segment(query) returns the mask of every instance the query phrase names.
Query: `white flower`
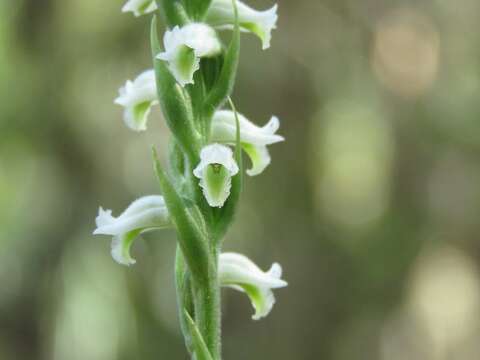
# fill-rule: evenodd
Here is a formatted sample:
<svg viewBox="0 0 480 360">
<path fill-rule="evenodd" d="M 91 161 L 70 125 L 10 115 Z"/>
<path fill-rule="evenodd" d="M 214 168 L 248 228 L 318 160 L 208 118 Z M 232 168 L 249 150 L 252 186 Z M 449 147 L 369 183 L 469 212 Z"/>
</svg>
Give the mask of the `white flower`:
<svg viewBox="0 0 480 360">
<path fill-rule="evenodd" d="M 96 222 L 97 227 L 93 233 L 94 234 L 112 235 L 113 237 L 111 248 L 111 253 L 114 260 L 123 265 L 131 265 L 136 262 L 130 255 L 130 248 L 134 239 L 143 232 L 150 230 L 167 227 L 171 224 L 168 212 L 163 197 L 154 195 L 142 197 L 136 200 L 118 217 L 113 217 L 110 210 L 105 210 L 100 207 Z"/>
<path fill-rule="evenodd" d="M 258 11 L 237 0 L 237 3 L 239 25 L 242 31 L 251 32 L 258 36 L 262 42 L 262 48 L 266 49 L 270 47 L 271 35 L 271 31 L 276 28 L 277 17 L 277 6 L 276 4 L 270 9 L 263 11 Z M 213 26 L 219 29 L 232 29 L 235 20 L 232 0 L 213 0 L 211 5 L 208 11 L 206 21 Z"/>
<path fill-rule="evenodd" d="M 171 30 L 166 31 L 164 37 L 164 43 L 165 51 L 157 55 L 157 59 L 167 61 L 169 68 L 179 84 L 182 86 L 186 84 L 193 83 L 193 75 L 199 68 L 200 58 L 205 57 L 211 57 L 220 53 L 221 49 L 221 44 L 214 29 L 207 24 L 199 23 L 192 23 L 180 28 L 176 26 Z"/>
<path fill-rule="evenodd" d="M 128 0 L 122 8 L 122 12 L 134 12 L 132 13 L 137 17 L 154 11 L 158 8 L 157 7 L 155 0 Z"/>
<path fill-rule="evenodd" d="M 204 195 L 209 205 L 213 207 L 222 207 L 230 194 L 231 182 L 231 177 L 237 174 L 239 169 L 233 157 L 232 150 L 224 145 L 216 144 L 212 144 L 202 148 L 200 156 L 201 160 L 197 167 L 193 170 L 193 174 L 200 179 L 200 186 L 202 187 Z"/>
<path fill-rule="evenodd" d="M 142 131 L 146 130 L 146 122 L 152 106 L 158 103 L 156 87 L 156 83 L 154 70 L 148 70 L 141 73 L 133 82 L 128 79 L 125 85 L 119 89 L 119 95 L 114 102 L 124 107 L 124 123 L 131 129 L 137 131 Z"/>
<path fill-rule="evenodd" d="M 269 271 L 264 272 L 249 259 L 243 255 L 235 253 L 222 253 L 219 258 L 219 277 L 221 285 L 233 288 L 240 291 L 247 293 L 255 310 L 255 313 L 252 318 L 257 320 L 268 315 L 272 308 L 275 302 L 275 298 L 272 289 L 281 288 L 287 286 L 287 282 L 281 279 L 282 271 L 281 266 L 274 262 Z"/>
<path fill-rule="evenodd" d="M 243 148 L 250 158 L 252 163 L 252 168 L 246 171 L 249 176 L 259 175 L 269 164 L 271 159 L 266 146 L 272 144 L 285 140 L 282 136 L 275 134 L 279 127 L 279 119 L 273 115 L 267 124 L 262 127 L 255 125 L 242 115 L 237 113 L 239 118 L 240 132 L 240 140 Z M 211 141 L 230 144 L 234 144 L 236 137 L 236 126 L 235 115 L 233 111 L 223 110 L 219 110 L 214 115 L 212 120 L 211 135 Z"/>
</svg>

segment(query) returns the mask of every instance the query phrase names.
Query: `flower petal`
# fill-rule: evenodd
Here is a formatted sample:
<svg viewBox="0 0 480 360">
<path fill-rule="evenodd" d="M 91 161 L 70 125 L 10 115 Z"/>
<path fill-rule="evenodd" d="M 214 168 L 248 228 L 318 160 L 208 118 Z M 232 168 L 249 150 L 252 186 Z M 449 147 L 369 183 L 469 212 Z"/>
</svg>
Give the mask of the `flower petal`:
<svg viewBox="0 0 480 360">
<path fill-rule="evenodd" d="M 97 227 L 94 231 L 94 234 L 113 235 L 112 246 L 112 257 L 121 264 L 128 265 L 136 263 L 131 257 L 129 251 L 134 239 L 143 232 L 153 229 L 164 228 L 170 226 L 171 222 L 169 216 L 163 197 L 161 196 L 152 195 L 143 197 L 134 201 L 119 217 L 114 217 L 111 210 L 105 210 L 100 207 L 96 222 Z"/>
<path fill-rule="evenodd" d="M 276 4 L 270 9 L 263 11 L 259 11 L 252 8 L 240 1 L 237 1 L 238 17 L 241 30 L 253 33 L 261 39 L 262 43 L 262 47 L 264 50 L 270 47 L 272 29 L 275 29 L 278 17 Z M 221 29 L 232 29 L 235 19 L 232 1 L 228 0 L 213 0 L 211 5 L 207 14 L 207 22 L 216 28 Z"/>
<path fill-rule="evenodd" d="M 252 168 L 246 171 L 248 175 L 253 176 L 260 174 L 271 162 L 270 156 L 266 146 L 272 144 L 283 141 L 285 138 L 275 133 L 279 128 L 279 119 L 273 115 L 267 124 L 262 127 L 260 127 L 251 122 L 243 115 L 239 114 L 240 130 L 241 143 L 244 150 L 250 157 L 252 164 Z M 235 115 L 232 111 L 220 110 L 215 113 L 212 120 L 211 135 L 211 140 L 230 144 L 234 144 L 236 131 Z"/>
<path fill-rule="evenodd" d="M 276 116 L 272 116 L 269 122 L 262 127 L 257 126 L 241 114 L 238 114 L 240 126 L 241 143 L 249 143 L 255 145 L 268 145 L 283 141 L 284 141 L 284 138 L 276 133 L 279 128 L 279 120 Z M 234 143 L 236 132 L 236 128 L 235 115 L 233 111 L 225 110 L 220 110 L 215 112 L 212 121 L 211 137 L 212 141 L 218 141 L 230 143 Z"/>
<path fill-rule="evenodd" d="M 156 10 L 157 6 L 155 0 L 128 0 L 124 5 L 122 8 L 122 12 L 132 12 L 136 17 L 150 13 Z"/>
<path fill-rule="evenodd" d="M 222 253 L 219 259 L 219 277 L 221 285 L 233 288 L 246 293 L 249 297 L 255 310 L 255 313 L 252 318 L 256 320 L 266 316 L 271 310 L 275 302 L 275 298 L 272 289 L 279 288 L 287 286 L 287 282 L 281 279 L 282 270 L 279 264 L 274 263 L 269 271 L 265 272 L 261 270 L 249 259 L 243 255 L 235 253 Z"/>
<path fill-rule="evenodd" d="M 95 229 L 94 234 L 114 235 L 118 235 L 138 229 L 157 228 L 162 228 L 170 225 L 170 221 L 167 209 L 162 196 L 145 196 L 133 202 L 120 216 L 116 217 L 111 216 L 111 210 L 107 210 L 99 209 L 99 214 L 96 219 L 97 228 Z"/>
</svg>

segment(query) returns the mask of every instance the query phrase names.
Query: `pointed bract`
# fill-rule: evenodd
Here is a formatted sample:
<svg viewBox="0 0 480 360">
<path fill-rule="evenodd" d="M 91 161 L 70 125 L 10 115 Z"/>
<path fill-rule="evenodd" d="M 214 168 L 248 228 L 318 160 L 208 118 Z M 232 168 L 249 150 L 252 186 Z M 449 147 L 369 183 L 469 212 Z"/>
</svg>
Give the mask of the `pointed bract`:
<svg viewBox="0 0 480 360">
<path fill-rule="evenodd" d="M 122 12 L 132 12 L 136 17 L 150 13 L 156 10 L 157 6 L 155 0 L 128 0 L 124 5 L 122 8 Z"/>
<path fill-rule="evenodd" d="M 269 164 L 271 160 L 267 146 L 284 140 L 284 138 L 276 133 L 279 128 L 279 119 L 273 115 L 267 124 L 262 127 L 255 125 L 242 115 L 238 113 L 240 125 L 240 140 L 243 148 L 250 158 L 252 163 L 252 168 L 246 171 L 248 175 L 253 176 L 260 174 Z M 231 144 L 235 144 L 235 134 L 236 130 L 235 115 L 233 111 L 225 110 L 219 110 L 214 115 L 212 120 L 211 135 L 211 141 Z"/>
<path fill-rule="evenodd" d="M 200 63 L 200 58 L 218 55 L 221 51 L 221 44 L 214 29 L 207 24 L 199 23 L 192 23 L 181 27 L 176 26 L 171 30 L 167 30 L 164 35 L 164 46 L 165 50 L 157 55 L 157 59 L 163 60 L 168 62 L 168 67 L 178 83 L 182 86 L 193 83 L 193 75 L 199 69 Z"/>
<path fill-rule="evenodd" d="M 188 312 L 185 309 L 183 312 L 185 317 L 187 321 L 187 325 L 188 325 L 192 340 L 192 345 L 194 349 L 195 353 L 195 358 L 198 360 L 213 360 L 213 359 L 197 326 L 193 320 Z"/>
<path fill-rule="evenodd" d="M 226 146 L 218 144 L 212 144 L 202 148 L 200 156 L 201 160 L 197 167 L 193 170 L 193 174 L 200 179 L 200 186 L 202 187 L 204 195 L 208 203 L 212 207 L 222 207 L 230 194 L 231 184 L 231 177 L 237 174 L 239 170 L 238 166 L 234 159 L 232 150 Z"/>
<path fill-rule="evenodd" d="M 274 262 L 269 271 L 264 272 L 249 259 L 245 256 L 237 253 L 222 253 L 219 258 L 219 279 L 222 286 L 227 286 L 246 293 L 249 297 L 255 310 L 255 314 L 251 317 L 256 321 L 263 317 L 267 316 L 271 310 L 275 302 L 275 298 L 272 289 L 281 288 L 287 286 L 287 282 L 281 279 L 282 271 L 281 266 Z"/>
<path fill-rule="evenodd" d="M 124 122 L 129 128 L 135 131 L 142 131 L 146 130 L 146 125 L 150 111 L 152 106 L 158 103 L 155 79 L 155 74 L 153 70 L 147 70 L 142 73 L 133 81 L 127 80 L 126 84 L 119 89 L 119 96 L 115 99 L 115 103 L 124 107 Z"/>
<path fill-rule="evenodd" d="M 239 0 L 237 3 L 239 24 L 242 31 L 253 33 L 259 37 L 262 42 L 262 48 L 266 49 L 270 47 L 272 29 L 275 29 L 278 17 L 276 4 L 268 10 L 262 11 L 255 10 Z M 233 5 L 231 0 L 213 0 L 207 14 L 206 22 L 218 29 L 232 29 L 234 22 L 234 12 Z"/>
<path fill-rule="evenodd" d="M 112 216 L 112 211 L 104 209 L 100 207 L 96 222 L 97 227 L 92 234 L 113 235 L 112 246 L 112 257 L 119 263 L 125 265 L 131 265 L 135 263 L 135 260 L 131 258 L 129 251 L 131 245 L 135 238 L 143 232 L 154 229 L 163 228 L 171 226 L 170 218 L 163 198 L 162 196 L 151 195 L 153 196 L 145 196 L 136 200 L 121 214 L 117 217 Z"/>
</svg>

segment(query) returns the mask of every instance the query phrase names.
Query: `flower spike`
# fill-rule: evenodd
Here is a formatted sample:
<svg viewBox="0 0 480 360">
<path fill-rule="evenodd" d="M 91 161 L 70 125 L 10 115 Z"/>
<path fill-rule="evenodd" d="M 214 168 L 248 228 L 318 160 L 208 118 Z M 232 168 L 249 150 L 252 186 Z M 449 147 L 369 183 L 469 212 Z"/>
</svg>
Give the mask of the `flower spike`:
<svg viewBox="0 0 480 360">
<path fill-rule="evenodd" d="M 254 176 L 260 174 L 270 164 L 271 160 L 267 146 L 284 140 L 284 138 L 276 133 L 279 128 L 279 119 L 273 115 L 267 124 L 262 127 L 259 127 L 251 122 L 241 114 L 238 114 L 240 125 L 240 134 L 242 147 L 251 159 L 252 164 L 252 168 L 247 171 L 247 175 Z M 235 144 L 235 134 L 236 130 L 235 115 L 233 111 L 225 110 L 220 110 L 215 113 L 212 120 L 211 137 L 211 141 L 222 143 Z"/>
<path fill-rule="evenodd" d="M 255 314 L 251 317 L 255 320 L 261 319 L 269 314 L 275 302 L 275 298 L 272 289 L 282 288 L 288 286 L 287 282 L 281 279 L 282 271 L 281 267 L 278 263 L 274 263 L 268 272 L 264 272 L 249 259 L 245 256 L 237 253 L 222 253 L 219 258 L 219 277 L 221 285 L 233 288 L 246 293 L 249 297 L 255 310 Z"/>
<path fill-rule="evenodd" d="M 224 145 L 216 144 L 212 144 L 202 148 L 200 156 L 201 160 L 197 167 L 193 170 L 194 175 L 200 179 L 200 185 L 203 189 L 204 196 L 211 207 L 222 207 L 230 194 L 231 184 L 231 177 L 237 174 L 239 170 L 238 166 L 233 157 L 232 150 Z"/>
<path fill-rule="evenodd" d="M 200 68 L 200 58 L 216 56 L 221 52 L 221 44 L 214 29 L 207 24 L 199 23 L 192 23 L 181 27 L 176 26 L 171 30 L 166 31 L 164 37 L 164 43 L 165 51 L 158 54 L 157 59 L 163 60 L 168 62 L 170 70 L 177 81 L 182 86 L 189 84 L 193 84 L 193 74 Z"/>
<path fill-rule="evenodd" d="M 122 8 L 122 12 L 131 12 L 137 17 L 150 13 L 156 10 L 157 6 L 155 0 L 128 0 Z"/>
<path fill-rule="evenodd" d="M 143 232 L 150 230 L 168 227 L 171 226 L 170 218 L 163 197 L 151 195 L 153 196 L 145 196 L 136 200 L 121 214 L 117 217 L 112 217 L 112 210 L 105 210 L 100 207 L 96 222 L 97 227 L 93 234 L 113 235 L 111 254 L 114 260 L 123 265 L 130 265 L 135 264 L 135 260 L 130 256 L 130 248 L 135 238 Z"/>
<path fill-rule="evenodd" d="M 282 267 L 275 262 L 267 272 L 262 270 L 243 254 L 221 252 L 224 237 L 234 218 L 241 194 L 244 174 L 243 155 L 249 155 L 252 165 L 246 172 L 250 176 L 259 175 L 271 162 L 268 146 L 285 139 L 277 133 L 280 123 L 275 115 L 263 126 L 258 126 L 237 112 L 230 97 L 234 88 L 239 59 L 241 32 L 250 32 L 260 38 L 263 50 L 270 47 L 271 33 L 277 23 L 277 4 L 265 11 L 259 11 L 238 0 L 123 0 L 122 12 L 131 12 L 136 17 L 151 13 L 150 44 L 153 69 L 145 71 L 122 86 L 114 102 L 124 108 L 123 121 L 133 131 L 145 131 L 152 106 L 158 104 L 172 137 L 166 172 L 152 146 L 153 165 L 161 195 L 144 196 L 134 201 L 118 216 L 112 216 L 112 210 L 100 208 L 96 220 L 96 228 L 93 233 L 112 236 L 111 255 L 116 262 L 128 266 L 136 263 L 130 253 L 132 243 L 144 232 L 172 226 L 177 234 L 177 254 L 175 264 L 175 279 L 180 321 L 187 349 L 193 360 L 221 359 L 221 287 L 230 287 L 248 295 L 254 309 L 252 319 L 257 320 L 269 315 L 275 302 L 274 289 L 285 287 L 287 283 L 282 277 Z M 222 45 L 218 32 L 225 29 L 233 30 L 229 45 Z M 161 46 L 156 18 L 161 15 L 166 28 Z M 232 111 L 220 110 L 228 102 Z"/>
<path fill-rule="evenodd" d="M 119 89 L 119 96 L 115 99 L 115 103 L 124 107 L 124 122 L 129 128 L 135 131 L 142 131 L 146 130 L 146 125 L 151 108 L 153 105 L 158 104 L 155 78 L 155 74 L 153 70 L 147 70 L 142 73 L 133 81 L 128 80 L 124 86 Z"/>
<path fill-rule="evenodd" d="M 270 46 L 272 30 L 276 28 L 276 24 L 278 17 L 276 4 L 270 9 L 263 11 L 259 11 L 252 8 L 240 1 L 237 1 L 239 24 L 242 31 L 253 33 L 259 37 L 262 42 L 262 49 L 268 49 Z M 233 5 L 231 0 L 213 0 L 208 12 L 206 22 L 218 29 L 233 29 L 234 20 L 234 12 Z"/>
</svg>

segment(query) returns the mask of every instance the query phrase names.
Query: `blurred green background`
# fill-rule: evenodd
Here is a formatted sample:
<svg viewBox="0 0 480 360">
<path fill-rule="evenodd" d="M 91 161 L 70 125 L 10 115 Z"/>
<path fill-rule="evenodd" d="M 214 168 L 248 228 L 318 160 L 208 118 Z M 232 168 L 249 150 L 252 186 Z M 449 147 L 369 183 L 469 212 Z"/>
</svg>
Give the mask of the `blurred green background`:
<svg viewBox="0 0 480 360">
<path fill-rule="evenodd" d="M 478 0 L 389 1 L 385 0 L 279 0 L 279 28 L 274 32 L 271 50 L 261 51 L 258 39 L 244 34 L 241 63 L 234 98 L 240 111 L 261 125 L 273 114 L 281 118 L 281 131 L 288 141 L 271 147 L 273 162 L 262 176 L 247 179 L 241 210 L 226 242 L 226 249 L 245 253 L 266 270 L 274 260 L 282 263 L 289 287 L 276 291 L 277 303 L 268 318 L 258 322 L 251 321 L 252 309 L 247 297 L 226 289 L 224 293 L 224 359 L 421 360 L 471 360 L 480 358 L 480 224 L 478 220 L 480 209 L 480 34 L 478 30 L 480 4 Z M 112 103 L 120 85 L 150 66 L 147 18 L 136 19 L 119 11 L 123 1 L 73 0 L 1 0 L 0 5 L 0 360 L 56 360 L 187 359 L 176 318 L 173 275 L 175 240 L 173 231 L 154 232 L 135 244 L 133 254 L 139 263 L 130 269 L 115 264 L 109 254 L 110 238 L 91 236 L 99 204 L 118 212 L 138 196 L 159 192 L 150 165 L 149 144 L 155 144 L 165 153 L 169 135 L 157 108 L 147 133 L 135 134 L 122 125 L 122 109 Z M 267 9 L 273 2 L 250 0 L 249 5 Z"/>
</svg>

